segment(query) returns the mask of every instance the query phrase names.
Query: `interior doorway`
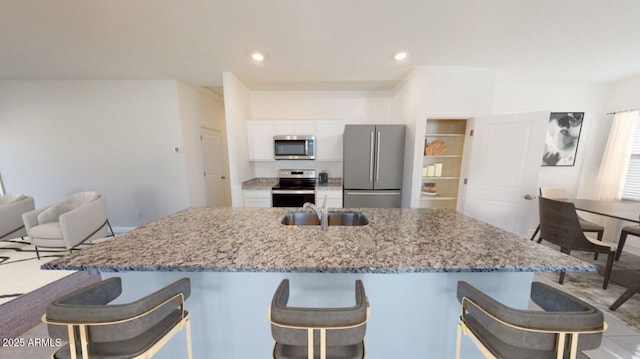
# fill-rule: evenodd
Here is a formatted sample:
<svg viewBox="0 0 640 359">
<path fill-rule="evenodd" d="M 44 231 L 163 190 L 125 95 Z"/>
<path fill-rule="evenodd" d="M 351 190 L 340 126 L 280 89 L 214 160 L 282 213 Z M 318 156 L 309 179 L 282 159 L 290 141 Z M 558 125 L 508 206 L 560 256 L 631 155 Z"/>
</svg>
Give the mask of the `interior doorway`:
<svg viewBox="0 0 640 359">
<path fill-rule="evenodd" d="M 225 207 L 230 206 L 230 187 L 226 149 L 226 143 L 223 132 L 205 127 L 200 127 L 201 150 L 202 154 L 203 172 L 207 207 Z"/>
</svg>

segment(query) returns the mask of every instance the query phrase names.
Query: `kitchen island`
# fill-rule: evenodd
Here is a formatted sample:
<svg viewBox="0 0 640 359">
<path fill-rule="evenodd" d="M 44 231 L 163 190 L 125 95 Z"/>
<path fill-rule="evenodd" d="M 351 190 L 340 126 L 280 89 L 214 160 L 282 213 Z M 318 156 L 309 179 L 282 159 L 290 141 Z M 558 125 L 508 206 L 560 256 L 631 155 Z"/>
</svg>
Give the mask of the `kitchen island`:
<svg viewBox="0 0 640 359">
<path fill-rule="evenodd" d="M 371 304 L 371 315 L 366 334 L 367 358 L 384 358 L 453 357 L 455 352 L 455 330 L 460 309 L 455 294 L 457 280 L 466 280 L 507 304 L 526 308 L 533 273 L 543 271 L 595 271 L 593 265 L 532 242 L 451 210 L 435 209 L 358 209 L 370 220 L 368 225 L 356 227 L 334 226 L 324 233 L 316 226 L 286 226 L 279 222 L 289 208 L 190 208 L 44 265 L 43 269 L 88 270 L 101 273 L 103 277 L 122 276 L 124 289 L 122 301 L 139 297 L 185 275 L 192 279 L 192 295 L 186 303 L 192 317 L 194 358 L 269 358 L 272 341 L 266 314 L 273 293 L 282 278 L 291 278 L 291 304 L 303 306 L 352 306 L 354 279 L 362 279 Z M 181 358 L 183 341 L 174 339 L 168 347 L 159 353 L 158 358 Z M 467 345 L 464 357 L 473 357 L 474 349 Z"/>
</svg>

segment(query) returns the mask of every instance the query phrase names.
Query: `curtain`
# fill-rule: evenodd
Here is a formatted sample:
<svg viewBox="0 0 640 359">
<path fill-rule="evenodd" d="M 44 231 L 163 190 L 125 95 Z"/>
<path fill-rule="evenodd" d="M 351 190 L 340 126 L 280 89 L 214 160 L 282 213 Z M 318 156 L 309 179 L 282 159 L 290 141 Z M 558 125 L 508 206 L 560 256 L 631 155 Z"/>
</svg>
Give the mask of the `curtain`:
<svg viewBox="0 0 640 359">
<path fill-rule="evenodd" d="M 625 177 L 631 154 L 631 149 L 636 120 L 640 114 L 640 110 L 635 110 L 616 113 L 613 120 L 606 147 L 604 152 L 596 182 L 596 199 L 608 201 L 615 200 L 620 200 Z"/>
</svg>

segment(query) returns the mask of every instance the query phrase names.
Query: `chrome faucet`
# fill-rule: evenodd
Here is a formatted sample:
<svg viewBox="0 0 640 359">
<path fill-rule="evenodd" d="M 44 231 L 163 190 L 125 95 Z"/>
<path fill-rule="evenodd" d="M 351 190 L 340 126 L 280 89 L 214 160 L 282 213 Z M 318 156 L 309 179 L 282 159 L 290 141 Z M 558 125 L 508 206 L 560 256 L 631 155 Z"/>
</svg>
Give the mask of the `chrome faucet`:
<svg viewBox="0 0 640 359">
<path fill-rule="evenodd" d="M 321 231 L 328 231 L 328 210 L 326 206 L 326 201 L 327 197 L 325 194 L 322 207 L 320 208 L 314 204 L 310 202 L 307 202 L 303 204 L 303 208 L 309 208 L 313 210 L 318 217 L 320 221 L 321 227 Z"/>
</svg>

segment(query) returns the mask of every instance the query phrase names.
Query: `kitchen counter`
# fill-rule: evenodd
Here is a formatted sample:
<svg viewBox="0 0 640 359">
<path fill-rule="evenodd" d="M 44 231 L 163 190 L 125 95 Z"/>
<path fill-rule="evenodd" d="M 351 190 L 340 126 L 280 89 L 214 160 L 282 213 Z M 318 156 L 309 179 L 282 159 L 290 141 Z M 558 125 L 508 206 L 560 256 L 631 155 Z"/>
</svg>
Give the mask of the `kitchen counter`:
<svg viewBox="0 0 640 359">
<path fill-rule="evenodd" d="M 43 269 L 80 270 L 89 269 L 102 272 L 145 271 L 286 272 L 381 273 L 438 272 L 550 271 L 595 271 L 594 266 L 451 210 L 443 209 L 360 209 L 369 219 L 369 225 L 359 227 L 331 226 L 327 232 L 321 232 L 318 226 L 287 226 L 280 224 L 280 219 L 290 208 L 190 208 L 104 242 L 43 265 Z"/>
<path fill-rule="evenodd" d="M 278 178 L 252 178 L 252 179 L 245 181 L 241 183 L 241 189 L 246 190 L 244 189 L 253 190 L 271 190 L 272 187 L 278 183 Z"/>
<path fill-rule="evenodd" d="M 529 302 L 529 288 L 536 271 L 594 271 L 593 265 L 450 210 L 442 209 L 359 209 L 369 218 L 369 224 L 361 227 L 331 227 L 323 233 L 318 226 L 286 226 L 279 223 L 284 213 L 293 208 L 190 208 L 43 265 L 44 269 L 75 269 L 99 272 L 103 278 L 120 277 L 124 286 L 120 302 L 135 300 L 182 277 L 191 278 L 191 295 L 185 304 L 192 318 L 194 358 L 267 358 L 272 350 L 273 341 L 265 314 L 277 286 L 284 277 L 291 280 L 290 305 L 324 307 L 352 306 L 354 280 L 362 280 L 371 305 L 371 314 L 366 333 L 367 359 L 397 358 L 399 352 L 403 358 L 449 358 L 455 355 L 456 326 L 461 307 L 456 298 L 456 282 L 465 280 L 508 306 L 525 309 Z M 156 359 L 171 359 L 184 356 L 184 340 L 174 340 L 159 352 Z M 463 338 L 463 351 L 466 359 L 480 357 L 467 338 Z"/>
<path fill-rule="evenodd" d="M 241 189 L 246 190 L 271 190 L 272 187 L 278 183 L 278 178 L 252 178 L 252 179 L 245 181 L 241 183 Z M 329 178 L 329 182 L 321 185 L 318 181 L 316 184 L 316 189 L 342 190 L 342 178 Z"/>
</svg>

